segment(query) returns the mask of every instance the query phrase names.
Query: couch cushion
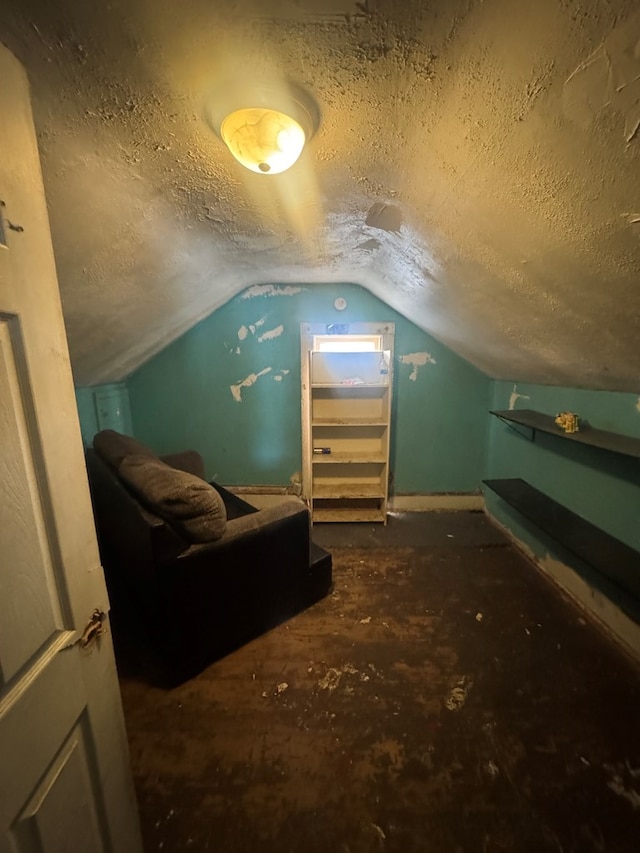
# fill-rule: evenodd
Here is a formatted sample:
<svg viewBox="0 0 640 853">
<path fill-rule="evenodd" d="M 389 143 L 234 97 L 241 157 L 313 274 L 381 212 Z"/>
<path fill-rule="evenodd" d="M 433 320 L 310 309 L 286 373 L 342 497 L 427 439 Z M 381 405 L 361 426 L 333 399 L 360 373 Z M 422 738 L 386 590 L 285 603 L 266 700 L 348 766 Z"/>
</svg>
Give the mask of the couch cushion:
<svg viewBox="0 0 640 853">
<path fill-rule="evenodd" d="M 118 475 L 146 507 L 168 522 L 175 530 L 189 542 L 200 543 L 216 540 L 222 536 L 226 527 L 226 509 L 222 498 L 216 490 L 204 480 L 192 474 L 174 469 L 154 456 L 142 454 L 130 454 L 123 459 L 118 470 Z"/>
<path fill-rule="evenodd" d="M 105 429 L 95 435 L 93 441 L 94 449 L 103 461 L 111 467 L 114 471 L 118 470 L 120 465 L 125 457 L 132 454 L 155 458 L 154 452 L 134 438 L 120 433 L 111 429 Z"/>
</svg>

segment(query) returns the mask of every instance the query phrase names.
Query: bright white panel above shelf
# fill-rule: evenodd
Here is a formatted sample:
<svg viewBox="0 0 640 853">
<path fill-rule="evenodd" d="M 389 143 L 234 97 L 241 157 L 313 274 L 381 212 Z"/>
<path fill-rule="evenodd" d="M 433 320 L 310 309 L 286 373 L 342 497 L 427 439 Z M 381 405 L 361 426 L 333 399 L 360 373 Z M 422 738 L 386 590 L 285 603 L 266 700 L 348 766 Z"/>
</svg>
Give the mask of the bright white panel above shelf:
<svg viewBox="0 0 640 853">
<path fill-rule="evenodd" d="M 316 351 L 311 353 L 311 380 L 314 387 L 338 386 L 343 387 L 384 386 L 389 385 L 390 351 L 364 352 L 322 352 Z"/>
</svg>

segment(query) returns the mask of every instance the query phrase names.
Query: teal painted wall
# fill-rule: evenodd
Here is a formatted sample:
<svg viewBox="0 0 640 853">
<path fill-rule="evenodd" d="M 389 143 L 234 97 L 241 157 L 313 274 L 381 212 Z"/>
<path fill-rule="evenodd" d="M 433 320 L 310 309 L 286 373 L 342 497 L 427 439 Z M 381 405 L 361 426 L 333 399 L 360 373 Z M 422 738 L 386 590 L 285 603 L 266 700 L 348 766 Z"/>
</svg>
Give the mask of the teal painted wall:
<svg viewBox="0 0 640 853">
<path fill-rule="evenodd" d="M 394 492 L 398 494 L 476 491 L 483 476 L 491 386 L 488 378 L 362 288 L 353 284 L 315 284 L 296 287 L 273 286 L 246 289 L 132 374 L 127 381 L 134 435 L 161 454 L 193 446 L 203 454 L 208 476 L 228 485 L 286 485 L 301 472 L 300 323 L 394 322 L 396 326 L 391 454 Z M 347 309 L 339 313 L 332 304 L 338 295 L 347 299 Z M 416 364 L 415 353 L 428 353 L 427 364 Z"/>
<path fill-rule="evenodd" d="M 621 456 L 538 433 L 533 442 L 522 436 L 495 417 L 491 417 L 487 461 L 488 476 L 493 478 L 520 477 L 612 535 L 640 551 L 640 460 Z M 640 397 L 630 394 L 522 384 L 494 381 L 492 409 L 533 409 L 553 416 L 561 411 L 574 411 L 595 428 L 640 438 Z M 540 557 L 549 549 L 531 531 L 520 523 L 520 518 L 488 489 L 485 494 L 489 511 Z"/>
<path fill-rule="evenodd" d="M 90 446 L 94 436 L 99 430 L 110 428 L 126 434 L 132 434 L 132 426 L 128 394 L 126 383 L 120 382 L 88 387 L 79 387 L 75 389 L 82 437 L 85 446 Z"/>
<path fill-rule="evenodd" d="M 85 447 L 90 446 L 94 435 L 99 431 L 93 389 L 88 387 L 76 387 L 75 392 L 83 443 Z"/>
</svg>

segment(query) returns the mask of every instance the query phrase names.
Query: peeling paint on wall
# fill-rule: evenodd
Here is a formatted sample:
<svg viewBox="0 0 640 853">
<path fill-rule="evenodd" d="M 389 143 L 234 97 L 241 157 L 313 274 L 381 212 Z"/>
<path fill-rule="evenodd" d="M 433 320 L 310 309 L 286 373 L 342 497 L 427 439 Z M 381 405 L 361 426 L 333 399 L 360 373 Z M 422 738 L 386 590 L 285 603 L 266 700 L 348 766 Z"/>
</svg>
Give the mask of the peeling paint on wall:
<svg viewBox="0 0 640 853">
<path fill-rule="evenodd" d="M 530 400 L 530 397 L 527 395 L 521 394 L 517 392 L 517 385 L 513 384 L 513 389 L 510 395 L 509 400 L 509 404 L 508 406 L 509 410 L 513 410 L 516 404 L 519 399 Z"/>
<path fill-rule="evenodd" d="M 302 475 L 301 471 L 295 471 L 290 477 L 289 481 L 292 488 L 293 493 L 299 496 L 301 495 L 302 481 Z"/>
<path fill-rule="evenodd" d="M 293 296 L 307 289 L 299 286 L 283 285 L 256 285 L 247 289 L 242 295 L 243 300 L 261 296 L 265 297 L 286 296 Z"/>
<path fill-rule="evenodd" d="M 284 330 L 284 326 L 281 324 L 273 329 L 266 331 L 260 336 L 258 338 L 259 343 L 266 341 L 272 340 L 278 337 L 282 334 Z"/>
<path fill-rule="evenodd" d="M 250 324 L 249 328 L 251 333 L 255 335 L 257 329 L 264 325 L 266 321 L 266 315 L 257 321 L 253 324 Z"/>
<path fill-rule="evenodd" d="M 252 386 L 260 377 L 272 371 L 272 367 L 267 367 L 258 373 L 249 374 L 245 379 L 236 384 L 233 384 L 229 387 L 234 398 L 238 402 L 242 402 L 241 389 Z"/>
<path fill-rule="evenodd" d="M 238 340 L 245 341 L 249 335 L 249 331 L 253 336 L 259 328 L 264 325 L 267 319 L 266 316 L 261 318 L 254 323 L 250 323 L 249 327 L 242 325 L 238 330 Z M 262 337 L 257 339 L 261 342 L 268 339 L 269 332 L 266 332 Z M 236 352 L 240 356 L 240 347 L 237 347 Z M 274 334 L 273 337 L 277 337 Z"/>
<path fill-rule="evenodd" d="M 436 364 L 436 359 L 432 357 L 430 353 L 426 352 L 417 352 L 404 355 L 398 357 L 399 362 L 412 365 L 413 369 L 409 377 L 410 380 L 415 381 L 417 380 L 418 372 L 418 368 L 427 364 L 427 363 Z"/>
<path fill-rule="evenodd" d="M 422 494 L 426 492 L 473 492 L 484 473 L 486 406 L 491 390 L 490 380 L 474 370 L 358 285 L 343 281 L 335 284 L 313 284 L 292 300 L 246 303 L 238 295 L 137 372 L 128 384 L 135 407 L 134 417 L 141 441 L 160 448 L 177 446 L 183 431 L 185 405 L 198 409 L 192 439 L 206 458 L 220 459 L 219 446 L 229 449 L 218 462 L 220 481 L 249 486 L 288 486 L 290 474 L 301 465 L 300 399 L 301 375 L 299 340 L 301 318 L 315 318 L 322 309 L 331 320 L 330 306 L 338 293 L 346 297 L 351 317 L 378 318 L 378 326 L 395 323 L 396 345 L 393 365 L 405 386 L 413 365 L 402 366 L 396 357 L 409 353 L 433 353 L 439 364 L 411 385 L 396 417 L 392 440 L 395 444 L 394 484 L 399 494 Z M 267 313 L 267 320 L 260 334 L 282 323 L 285 333 L 268 343 L 259 344 L 249 331 L 246 340 L 239 343 L 236 332 L 243 323 L 246 327 Z M 447 401 L 443 418 L 432 419 L 419 391 L 428 385 L 434 401 L 444 395 Z M 453 457 L 442 450 L 453 441 L 465 447 Z M 627 401 L 627 412 L 636 405 L 636 393 Z M 272 369 L 264 375 L 251 377 L 268 366 Z M 256 453 L 246 453 L 247 442 L 256 448 Z M 208 425 L 214 420 L 218 425 L 214 435 Z M 242 349 L 241 356 L 233 355 L 238 344 Z M 512 386 L 507 384 L 504 406 Z M 249 412 L 260 416 L 244 418 Z M 452 394 L 451 377 L 456 379 Z M 237 438 L 241 427 L 242 441 Z"/>
<path fill-rule="evenodd" d="M 242 325 L 239 329 L 237 335 L 240 341 L 244 341 L 248 336 L 250 332 L 253 335 L 255 335 L 257 330 L 265 324 L 267 317 L 265 316 L 258 320 L 248 326 Z M 237 351 L 239 352 L 239 348 Z"/>
</svg>

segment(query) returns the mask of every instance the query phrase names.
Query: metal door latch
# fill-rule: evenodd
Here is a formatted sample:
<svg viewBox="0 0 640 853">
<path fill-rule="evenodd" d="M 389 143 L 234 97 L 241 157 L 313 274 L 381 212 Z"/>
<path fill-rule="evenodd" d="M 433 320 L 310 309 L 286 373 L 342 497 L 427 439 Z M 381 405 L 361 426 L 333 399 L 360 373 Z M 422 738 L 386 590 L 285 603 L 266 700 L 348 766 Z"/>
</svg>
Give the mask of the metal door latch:
<svg viewBox="0 0 640 853">
<path fill-rule="evenodd" d="M 79 646 L 84 649 L 90 646 L 92 642 L 106 630 L 103 624 L 106 614 L 98 608 L 95 608 L 81 636 L 74 641 L 63 647 L 63 649 L 71 648 L 75 646 Z"/>
</svg>

